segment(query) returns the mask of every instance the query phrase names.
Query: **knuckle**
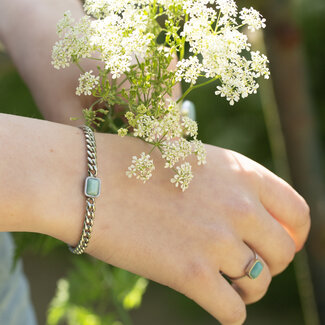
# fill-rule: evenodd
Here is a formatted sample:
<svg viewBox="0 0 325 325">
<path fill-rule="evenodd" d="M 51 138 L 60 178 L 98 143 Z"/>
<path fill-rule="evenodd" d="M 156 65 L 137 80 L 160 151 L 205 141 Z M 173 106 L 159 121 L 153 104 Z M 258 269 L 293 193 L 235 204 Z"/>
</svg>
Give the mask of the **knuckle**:
<svg viewBox="0 0 325 325">
<path fill-rule="evenodd" d="M 304 210 L 304 215 L 303 213 L 304 217 L 303 216 L 304 220 L 304 227 L 306 228 L 307 232 L 308 233 L 310 229 L 311 223 L 310 209 L 309 204 L 308 206 L 306 202 Z"/>
<path fill-rule="evenodd" d="M 299 203 L 297 207 L 298 207 L 299 211 L 297 214 L 296 223 L 296 227 L 299 228 L 307 228 L 305 229 L 309 231 L 310 225 L 310 208 L 306 201 L 305 202 L 304 198 L 300 197 L 300 205 Z"/>
<path fill-rule="evenodd" d="M 281 249 L 281 254 L 278 254 L 278 260 L 275 267 L 273 269 L 273 274 L 275 275 L 280 273 L 287 268 L 294 258 L 295 257 L 296 247 L 294 242 L 292 242 L 284 248 Z"/>
<path fill-rule="evenodd" d="M 304 214 L 307 218 L 308 219 L 310 219 L 310 208 L 306 201 L 304 200 L 303 206 Z"/>
<path fill-rule="evenodd" d="M 254 213 L 254 207 L 253 203 L 251 199 L 245 196 L 243 196 L 235 203 L 237 204 L 238 212 L 241 215 L 248 216 L 252 216 Z"/>
<path fill-rule="evenodd" d="M 225 316 L 220 319 L 221 323 L 225 325 L 238 324 L 242 324 L 245 322 L 246 316 L 246 307 L 244 303 L 242 302 L 232 306 L 232 308 Z"/>
<path fill-rule="evenodd" d="M 258 221 L 259 216 L 256 202 L 252 198 L 248 197 L 242 197 L 238 199 L 233 203 L 234 205 L 231 212 L 232 213 L 232 217 L 235 222 L 237 226 L 242 227 L 244 228 L 253 225 L 251 224 L 256 224 Z"/>
<path fill-rule="evenodd" d="M 196 235 L 200 237 L 201 241 L 204 243 L 205 249 L 210 246 L 215 246 L 220 244 L 224 245 L 224 243 L 230 243 L 233 237 L 229 226 L 224 223 L 222 223 L 218 224 L 214 222 L 215 223 L 207 223 L 201 224 Z"/>
<path fill-rule="evenodd" d="M 249 197 L 245 195 L 238 195 L 236 200 L 232 200 L 231 204 L 228 205 L 228 210 L 231 214 L 232 217 L 241 222 L 245 222 L 256 218 L 256 205 L 253 200 Z"/>
<path fill-rule="evenodd" d="M 226 228 L 220 228 L 217 232 L 217 237 L 219 242 L 222 243 L 222 246 L 231 246 L 233 242 L 233 234 Z"/>
<path fill-rule="evenodd" d="M 209 282 L 211 278 L 210 275 L 210 272 L 207 266 L 201 261 L 190 261 L 186 263 L 185 264 L 180 274 L 181 279 L 180 284 L 181 282 L 180 288 L 183 292 L 185 288 L 189 288 L 193 286 L 191 285 L 198 286 L 205 284 Z"/>
<path fill-rule="evenodd" d="M 226 256 L 229 254 L 233 254 L 233 250 L 237 243 L 237 240 L 234 234 L 230 229 L 224 228 L 225 229 L 220 229 L 219 228 L 218 233 L 216 238 L 219 240 L 214 240 L 214 243 L 210 243 L 212 248 L 221 252 L 222 251 L 223 252 L 222 256 Z"/>
<path fill-rule="evenodd" d="M 283 264 L 286 266 L 290 264 L 294 258 L 295 256 L 296 247 L 294 242 L 293 241 L 284 249 L 283 250 Z"/>
<path fill-rule="evenodd" d="M 296 252 L 296 246 L 295 242 L 291 239 L 289 240 L 287 244 L 283 244 L 277 251 L 277 252 L 276 256 L 273 256 L 272 263 L 269 265 L 271 274 L 274 276 L 284 271 L 293 260 L 295 256 Z"/>
<path fill-rule="evenodd" d="M 246 200 L 241 202 L 240 203 L 240 211 L 239 216 L 243 216 L 244 218 L 241 219 L 248 221 L 253 221 L 256 219 L 257 215 L 255 211 L 254 210 L 254 206 L 252 202 L 248 200 Z"/>
</svg>

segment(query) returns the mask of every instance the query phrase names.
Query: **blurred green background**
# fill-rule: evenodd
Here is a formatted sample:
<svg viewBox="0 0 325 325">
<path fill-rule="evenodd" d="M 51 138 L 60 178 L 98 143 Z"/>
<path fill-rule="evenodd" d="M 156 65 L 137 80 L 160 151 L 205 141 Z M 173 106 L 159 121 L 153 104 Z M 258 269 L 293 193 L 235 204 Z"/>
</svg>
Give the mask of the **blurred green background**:
<svg viewBox="0 0 325 325">
<path fill-rule="evenodd" d="M 296 262 L 291 264 L 285 272 L 275 277 L 266 296 L 260 302 L 248 307 L 247 324 L 281 324 L 310 325 L 325 324 L 325 238 L 324 153 L 325 129 L 325 24 L 324 20 L 325 10 L 325 0 L 308 0 L 285 1 L 275 0 L 268 3 L 264 1 L 243 1 L 244 6 L 257 6 L 267 19 L 268 25 L 264 36 L 271 67 L 272 80 L 262 83 L 259 93 L 242 101 L 231 108 L 225 100 L 214 96 L 214 85 L 192 93 L 189 98 L 196 104 L 200 137 L 204 142 L 238 151 L 270 169 L 293 184 L 306 199 L 310 205 L 314 225 L 307 246 L 308 258 L 315 295 L 311 290 L 308 270 L 304 253 L 299 253 Z M 181 295 L 167 288 L 151 282 L 140 309 L 130 312 L 135 325 L 202 325 L 217 324 L 215 320 L 193 302 Z M 45 324 L 45 315 L 48 303 L 54 294 L 56 281 L 66 273 L 71 263 L 70 253 L 59 249 L 50 255 L 40 256 L 28 252 L 24 254 L 25 270 L 31 285 L 32 297 L 40 324 Z M 0 53 L 0 111 L 5 113 L 42 118 L 28 90 L 6 54 Z M 261 38 L 254 41 L 259 48 L 264 45 Z M 315 312 L 315 300 L 318 307 L 318 316 Z M 284 142 L 287 148 L 284 152 Z"/>
</svg>

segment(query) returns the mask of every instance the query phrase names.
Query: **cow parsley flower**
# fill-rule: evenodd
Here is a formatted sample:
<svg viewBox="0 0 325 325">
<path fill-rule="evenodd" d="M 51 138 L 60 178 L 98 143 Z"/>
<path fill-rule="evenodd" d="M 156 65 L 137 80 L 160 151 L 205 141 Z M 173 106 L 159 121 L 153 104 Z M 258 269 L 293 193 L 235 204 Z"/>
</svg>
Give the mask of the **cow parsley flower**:
<svg viewBox="0 0 325 325">
<path fill-rule="evenodd" d="M 246 9 L 248 8 L 243 8 L 240 13 L 240 20 L 241 18 L 243 24 L 247 24 L 249 29 L 254 32 L 256 30 L 258 30 L 267 26 L 265 24 L 266 20 L 258 11 L 251 7 L 252 8 Z"/>
<path fill-rule="evenodd" d="M 207 153 L 204 145 L 202 142 L 202 141 L 196 139 L 192 141 L 191 142 L 192 147 L 192 151 L 196 156 L 198 165 L 205 164 L 206 164 L 206 159 Z"/>
<path fill-rule="evenodd" d="M 84 0 L 84 9 L 87 14 L 76 22 L 70 12 L 66 12 L 56 26 L 59 39 L 53 47 L 52 56 L 52 64 L 57 69 L 68 67 L 73 62 L 82 70 L 76 91 L 77 95 L 94 95 L 97 99 L 90 108 L 99 103 L 106 109 L 89 110 L 86 120 L 90 122 L 96 118 L 97 125 L 101 130 L 116 133 L 121 137 L 128 135 L 139 138 L 150 144 L 151 150 L 159 150 L 167 168 L 172 168 L 176 173 L 170 181 L 184 191 L 188 186 L 193 176 L 191 167 L 187 160 L 190 155 L 196 155 L 198 165 L 205 165 L 207 153 L 204 144 L 198 139 L 198 124 L 180 110 L 180 104 L 191 91 L 212 82 L 216 82 L 215 94 L 226 98 L 231 106 L 251 94 L 256 93 L 259 86 L 258 77 L 269 78 L 268 58 L 258 51 L 252 51 L 243 25 L 253 32 L 265 27 L 265 20 L 257 10 L 244 8 L 239 13 L 236 0 Z M 150 178 L 154 169 L 154 165 L 150 155 L 143 152 L 140 156 L 134 156 L 131 164 L 126 173 L 129 177 L 135 177 L 145 182 Z M 178 81 L 188 83 L 188 88 L 177 102 L 170 100 L 173 88 Z M 86 72 L 82 67 L 84 57 L 99 63 L 97 72 L 90 71 Z M 180 59 L 175 68 L 172 62 L 177 53 Z M 156 18 L 164 17 L 159 23 Z M 202 77 L 208 79 L 200 83 Z M 165 43 L 159 42 L 162 37 Z"/>
<path fill-rule="evenodd" d="M 176 140 L 168 142 L 164 142 L 161 147 L 162 154 L 162 158 L 166 159 L 165 168 L 171 168 L 182 159 L 184 159 L 192 153 L 192 148 L 191 143 L 183 138 L 178 139 L 180 140 Z"/>
<path fill-rule="evenodd" d="M 219 9 L 220 9 L 221 13 L 227 18 L 229 17 L 233 17 L 237 16 L 237 6 L 234 0 L 216 0 L 216 4 L 217 4 L 216 8 Z"/>
<path fill-rule="evenodd" d="M 146 115 L 141 115 L 136 119 L 136 123 L 134 129 L 134 136 L 142 138 L 149 142 L 154 141 L 156 140 L 157 134 L 156 132 L 158 127 L 158 122 L 154 117 Z"/>
<path fill-rule="evenodd" d="M 152 172 L 155 168 L 153 161 L 153 160 L 150 159 L 150 155 L 146 154 L 142 152 L 139 158 L 137 156 L 133 156 L 132 159 L 132 163 L 128 168 L 126 172 L 126 174 L 129 178 L 134 177 L 144 182 L 144 183 L 151 178 L 152 174 Z"/>
<path fill-rule="evenodd" d="M 91 73 L 94 71 L 90 70 L 89 72 L 85 72 L 82 76 L 81 74 L 78 80 L 79 80 L 79 85 L 76 90 L 76 94 L 80 96 L 82 94 L 86 95 L 90 95 L 92 94 L 92 90 L 99 84 L 99 76 L 95 76 L 95 75 Z"/>
<path fill-rule="evenodd" d="M 183 128 L 185 135 L 187 135 L 196 138 L 198 134 L 198 127 L 197 123 L 190 118 L 186 116 L 185 115 L 182 119 L 181 125 Z"/>
<path fill-rule="evenodd" d="M 263 54 L 259 54 L 261 53 L 259 51 L 253 52 L 252 50 L 251 54 L 252 58 L 251 67 L 254 72 L 254 77 L 257 78 L 261 76 L 262 76 L 266 79 L 269 79 L 270 73 L 269 69 L 267 66 L 267 65 L 269 62 L 268 58 Z"/>
<path fill-rule="evenodd" d="M 200 75 L 200 74 L 203 69 L 203 65 L 201 64 L 196 56 L 192 56 L 188 59 L 184 59 L 180 61 L 177 63 L 176 80 L 179 81 L 183 80 L 188 83 L 195 84 L 197 79 Z"/>
<path fill-rule="evenodd" d="M 169 112 L 162 118 L 159 124 L 159 137 L 164 137 L 169 140 L 179 137 L 182 135 L 182 131 L 180 127 L 180 112 Z"/>
<path fill-rule="evenodd" d="M 127 135 L 128 131 L 126 128 L 119 128 L 118 131 L 118 135 L 121 137 L 123 137 Z"/>
<path fill-rule="evenodd" d="M 189 184 L 193 178 L 192 170 L 191 169 L 191 165 L 187 162 L 178 167 L 177 165 L 176 169 L 176 173 L 172 179 L 171 178 L 171 182 L 175 184 L 175 185 L 177 188 L 179 185 L 183 192 L 184 191 L 189 187 Z"/>
<path fill-rule="evenodd" d="M 78 23 L 74 24 L 74 20 L 73 20 L 69 11 L 67 11 L 63 19 L 59 21 L 57 28 L 57 33 L 63 38 L 56 43 L 53 48 L 52 55 L 52 63 L 56 69 L 64 68 L 70 65 L 71 62 L 78 62 L 80 59 L 90 57 L 93 50 L 92 45 L 90 41 L 90 36 L 92 32 L 90 25 L 90 18 L 87 16 L 82 17 Z"/>
</svg>

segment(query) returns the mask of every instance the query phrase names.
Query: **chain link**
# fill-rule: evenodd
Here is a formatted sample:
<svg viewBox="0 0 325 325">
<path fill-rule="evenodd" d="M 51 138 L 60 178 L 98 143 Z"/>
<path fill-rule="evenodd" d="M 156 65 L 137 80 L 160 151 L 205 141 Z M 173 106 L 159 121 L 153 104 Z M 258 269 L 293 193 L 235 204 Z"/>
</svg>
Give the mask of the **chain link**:
<svg viewBox="0 0 325 325">
<path fill-rule="evenodd" d="M 79 255 L 83 253 L 87 247 L 89 242 L 94 221 L 95 211 L 95 198 L 91 197 L 86 197 L 86 210 L 82 233 L 79 242 L 76 247 L 68 246 L 71 252 L 75 254 L 79 254 Z M 87 125 L 78 126 L 83 130 L 85 137 L 86 141 L 87 155 L 88 175 L 91 177 L 97 177 L 97 161 L 96 146 L 95 137 L 93 132 L 90 127 L 86 126 Z"/>
</svg>

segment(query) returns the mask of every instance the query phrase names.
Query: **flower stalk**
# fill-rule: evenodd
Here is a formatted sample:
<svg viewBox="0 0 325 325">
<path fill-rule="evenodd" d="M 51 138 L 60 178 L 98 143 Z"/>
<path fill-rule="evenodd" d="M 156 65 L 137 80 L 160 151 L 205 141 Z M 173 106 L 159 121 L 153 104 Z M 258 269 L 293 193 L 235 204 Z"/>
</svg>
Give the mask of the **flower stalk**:
<svg viewBox="0 0 325 325">
<path fill-rule="evenodd" d="M 137 137 L 153 146 L 149 152 L 134 156 L 126 173 L 128 177 L 135 177 L 145 182 L 150 179 L 155 168 L 150 154 L 157 147 L 166 163 L 164 167 L 173 169 L 175 174 L 170 181 L 185 191 L 193 178 L 191 166 L 186 160 L 189 155 L 196 155 L 198 164 L 204 164 L 206 160 L 205 146 L 198 139 L 198 125 L 181 111 L 181 103 L 191 91 L 217 81 L 215 94 L 226 98 L 231 105 L 251 94 L 256 93 L 259 86 L 257 79 L 260 77 L 269 78 L 268 58 L 258 51 L 251 51 L 247 36 L 241 31 L 243 26 L 247 26 L 249 30 L 254 31 L 265 27 L 265 19 L 253 8 L 244 8 L 239 12 L 235 0 L 113 0 L 107 1 L 85 0 L 84 5 L 86 15 L 76 23 L 68 11 L 56 26 L 60 40 L 53 46 L 52 63 L 56 69 L 69 67 L 70 63 L 75 63 L 81 71 L 76 94 L 95 97 L 98 101 L 83 112 L 86 120 L 102 131 L 116 133 L 122 137 L 127 135 Z M 176 102 L 172 98 L 173 87 L 181 80 L 191 85 Z M 81 64 L 84 58 L 96 59 L 102 63 L 97 72 L 85 71 Z M 94 107 L 99 102 L 104 104 L 108 111 L 105 118 L 96 117 Z M 169 68 L 175 55 L 179 56 L 179 61 L 174 69 Z M 207 81 L 197 84 L 198 77 L 205 77 Z M 185 56 L 187 45 L 190 50 Z M 119 114 L 115 114 L 117 105 Z"/>
</svg>

